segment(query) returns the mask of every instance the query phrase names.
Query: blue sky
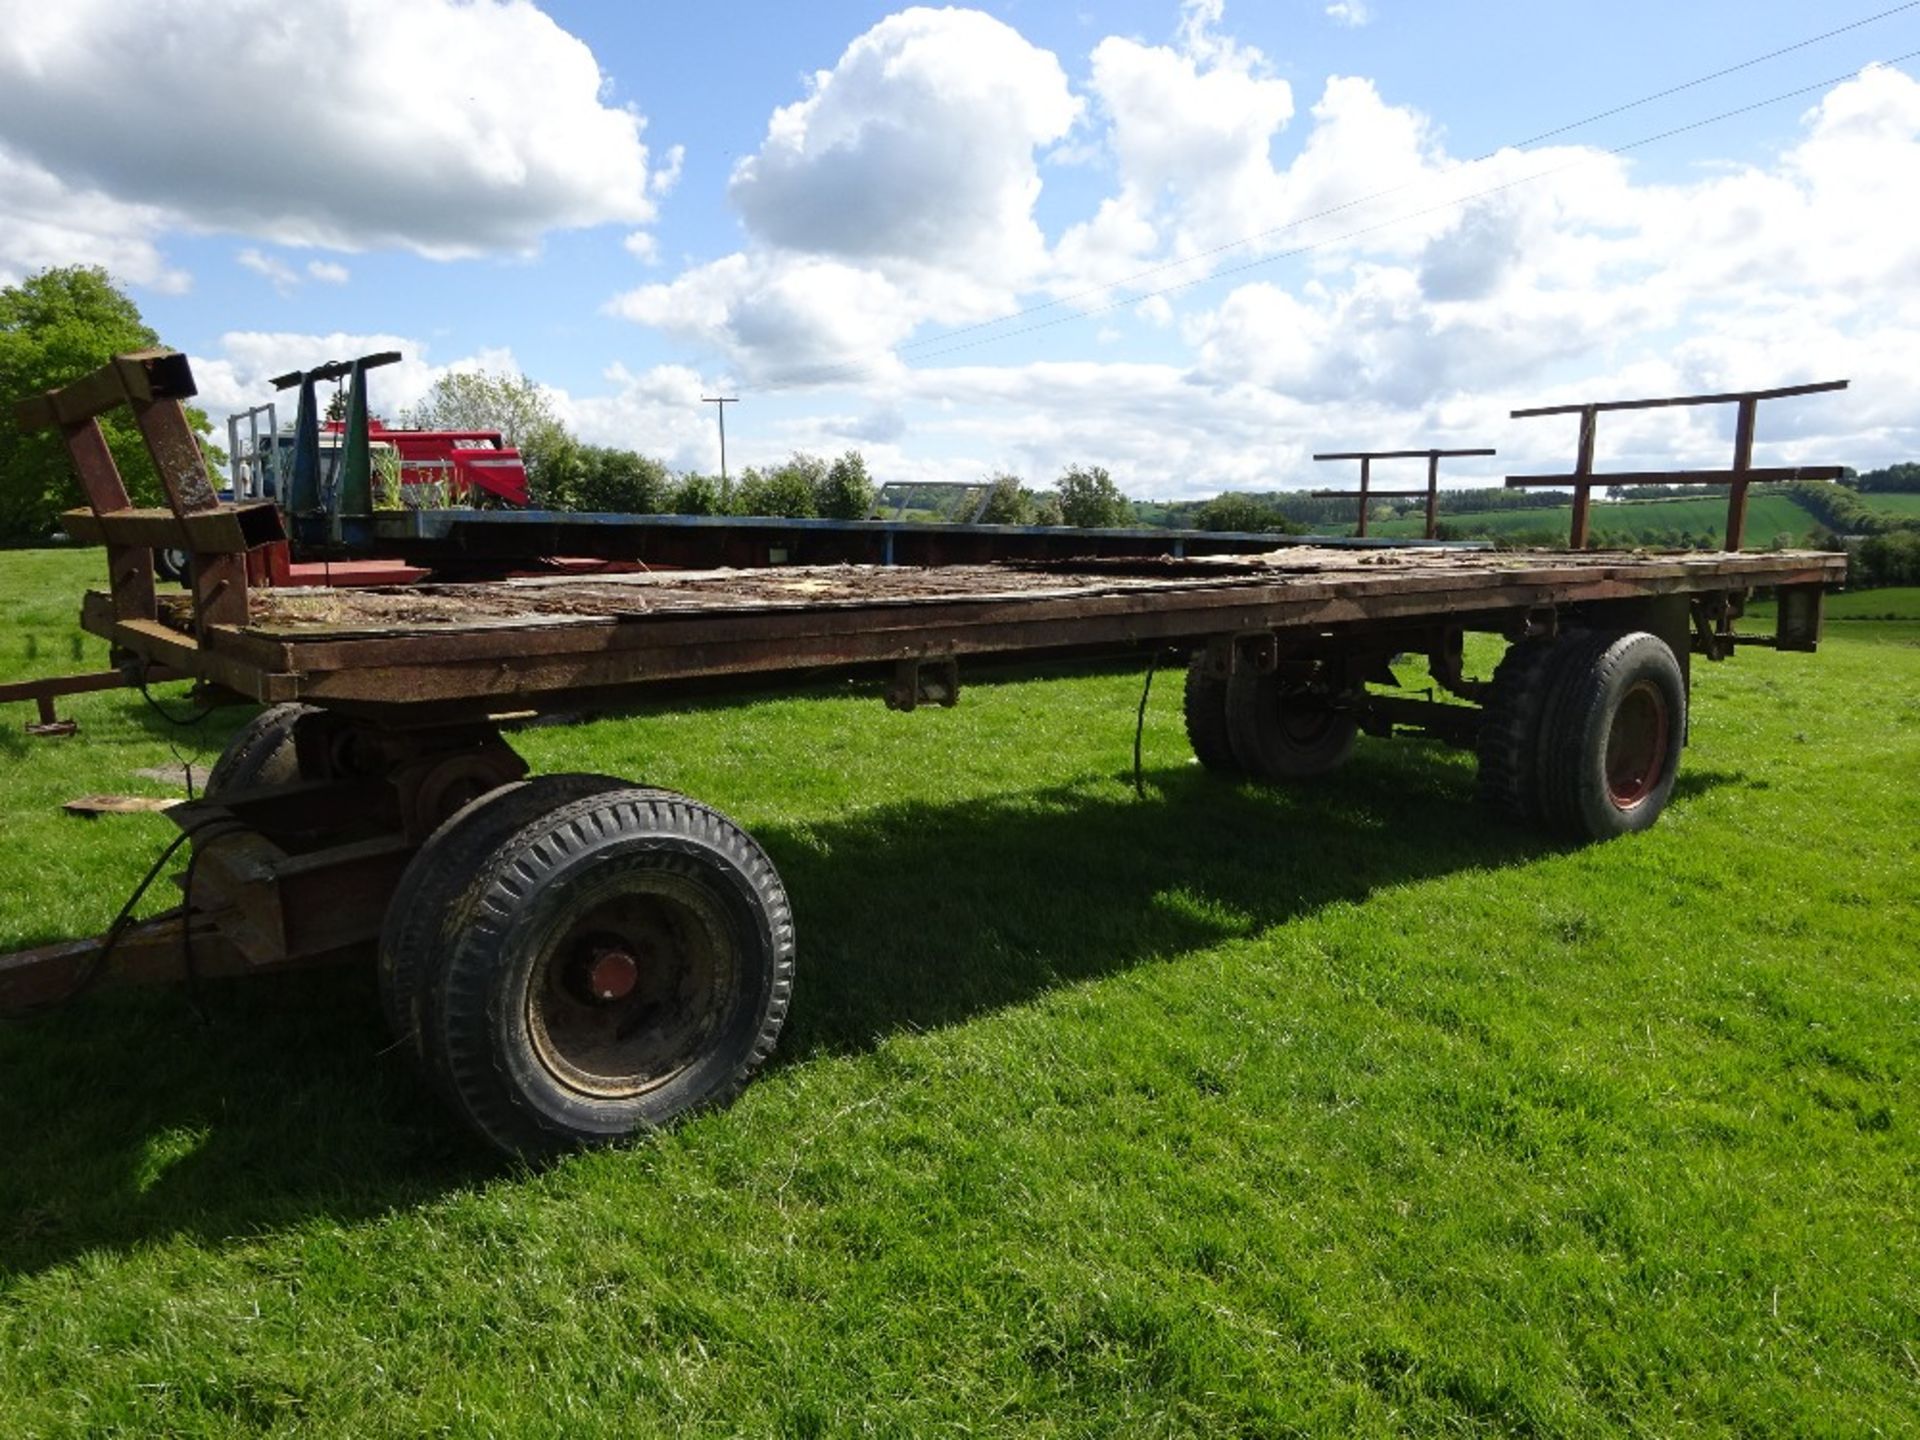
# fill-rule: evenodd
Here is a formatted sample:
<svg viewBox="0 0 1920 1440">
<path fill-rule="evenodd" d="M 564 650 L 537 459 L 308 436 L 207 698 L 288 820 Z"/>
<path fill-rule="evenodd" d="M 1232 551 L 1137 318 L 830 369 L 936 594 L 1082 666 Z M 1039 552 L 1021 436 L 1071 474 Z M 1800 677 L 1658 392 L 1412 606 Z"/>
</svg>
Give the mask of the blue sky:
<svg viewBox="0 0 1920 1440">
<path fill-rule="evenodd" d="M 368 347 L 406 351 L 375 405 L 397 410 L 451 365 L 522 370 L 544 385 L 581 435 L 711 468 L 713 386 L 743 396 L 728 425 L 734 464 L 859 445 L 882 478 L 968 478 L 1006 468 L 1042 484 L 1068 462 L 1104 463 L 1139 496 L 1326 482 L 1305 457 L 1316 447 L 1498 444 L 1487 473 L 1563 465 L 1572 443 L 1554 427 L 1504 418 L 1514 404 L 1852 376 L 1854 391 L 1762 418 L 1767 457 L 1868 464 L 1920 455 L 1909 361 L 1920 316 L 1920 254 L 1906 212 L 1920 165 L 1920 70 L 1861 68 L 1920 47 L 1917 6 L 1516 152 L 1514 142 L 1892 8 L 1889 4 L 1416 4 L 1409 0 L 988 5 L 972 11 L 849 4 L 677 5 L 320 0 L 292 8 L 239 0 L 72 1 L 57 8 L 0 0 L 0 279 L 58 262 L 108 264 L 168 343 L 189 352 L 216 414 L 264 398 L 267 375 Z M 1611 463 L 1660 466 L 1719 457 L 1724 421 L 1704 412 L 1623 422 L 1601 437 Z M 1606 149 L 1834 77 L 1852 78 L 1616 157 Z"/>
</svg>

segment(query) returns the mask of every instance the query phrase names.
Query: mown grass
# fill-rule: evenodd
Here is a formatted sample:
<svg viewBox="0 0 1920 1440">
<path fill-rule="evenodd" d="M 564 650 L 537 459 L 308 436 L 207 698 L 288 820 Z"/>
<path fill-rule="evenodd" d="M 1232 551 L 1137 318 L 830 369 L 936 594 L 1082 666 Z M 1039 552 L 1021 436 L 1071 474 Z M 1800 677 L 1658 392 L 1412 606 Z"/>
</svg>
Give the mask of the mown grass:
<svg viewBox="0 0 1920 1440">
<path fill-rule="evenodd" d="M 956 710 L 895 716 L 857 686 L 524 732 L 518 741 L 537 769 L 607 768 L 687 790 L 734 813 L 769 846 L 796 899 L 803 979 L 777 1062 L 737 1105 L 640 1144 L 530 1174 L 502 1168 L 449 1125 L 382 1034 L 368 977 L 328 974 L 175 992 L 100 993 L 67 1013 L 0 1029 L 0 1428 L 10 1435 L 648 1435 L 1903 1434 L 1920 1406 L 1920 1235 L 1916 1235 L 1916 862 L 1920 857 L 1920 623 L 1836 621 L 1818 657 L 1750 653 L 1697 672 L 1693 742 L 1675 805 L 1651 834 L 1591 849 L 1560 849 L 1475 814 L 1466 761 L 1431 746 L 1367 742 L 1335 783 L 1285 794 L 1217 782 L 1188 763 L 1171 675 L 1156 685 L 1145 736 L 1146 798 L 1128 776 L 1137 671 L 972 686 Z M 168 830 L 160 819 L 75 820 L 56 811 L 71 793 L 144 788 L 131 769 L 217 748 L 238 710 L 177 733 L 129 694 L 72 701 L 82 737 L 53 743 L 0 734 L 0 946 L 78 933 L 104 922 Z M 5 556 L 0 666 L 17 675 L 64 648 L 85 558 Z"/>
</svg>

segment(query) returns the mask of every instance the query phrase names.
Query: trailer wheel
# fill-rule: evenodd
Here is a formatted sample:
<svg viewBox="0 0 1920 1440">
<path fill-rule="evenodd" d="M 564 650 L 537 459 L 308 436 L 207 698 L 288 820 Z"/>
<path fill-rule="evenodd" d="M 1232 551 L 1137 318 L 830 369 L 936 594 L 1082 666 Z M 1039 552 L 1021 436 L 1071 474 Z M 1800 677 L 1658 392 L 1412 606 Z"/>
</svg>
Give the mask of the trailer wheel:
<svg viewBox="0 0 1920 1440">
<path fill-rule="evenodd" d="M 481 866 L 512 834 L 560 807 L 588 796 L 630 786 L 628 781 L 596 774 L 570 773 L 535 777 L 502 785 L 471 801 L 437 826 L 408 863 L 388 904 L 379 942 L 377 969 L 382 1012 L 394 1040 L 406 1043 L 424 1064 L 418 1027 L 423 985 L 432 978 L 431 959 L 441 941 L 447 914 Z"/>
<path fill-rule="evenodd" d="M 1550 640 L 1532 639 L 1511 644 L 1493 674 L 1476 743 L 1478 762 L 1478 796 L 1483 806 L 1517 820 L 1539 820 L 1540 814 L 1537 778 L 1540 721 L 1552 675 L 1556 646 Z"/>
<path fill-rule="evenodd" d="M 1228 682 L 1206 672 L 1204 652 L 1195 655 L 1190 662 L 1185 681 L 1183 707 L 1186 733 L 1195 756 L 1202 766 L 1217 773 L 1240 774 L 1241 767 L 1235 758 L 1230 737 L 1227 707 Z"/>
<path fill-rule="evenodd" d="M 1272 675 L 1243 669 L 1228 681 L 1226 707 L 1229 740 L 1238 767 L 1261 781 L 1292 781 L 1313 778 L 1338 768 L 1352 754 L 1358 727 L 1353 717 L 1334 708 L 1323 691 Z"/>
<path fill-rule="evenodd" d="M 765 853 L 745 832 L 710 807 L 664 792 L 620 789 L 577 801 L 518 831 L 499 846 L 450 915 L 437 981 L 429 987 L 421 1031 L 430 1062 L 470 1123 L 498 1148 L 527 1159 L 626 1137 L 731 1098 L 764 1063 L 785 1019 L 795 970 L 793 924 L 783 885 Z"/>
<path fill-rule="evenodd" d="M 1543 816 L 1551 828 L 1575 838 L 1599 840 L 1644 830 L 1653 825 L 1670 797 L 1677 773 L 1686 726 L 1687 694 L 1679 664 L 1668 644 L 1648 632 L 1632 632 L 1619 636 L 1595 635 L 1577 641 L 1554 671 L 1542 721 L 1539 767 L 1540 801 Z"/>
<path fill-rule="evenodd" d="M 207 776 L 203 792 L 210 797 L 223 792 L 235 792 L 294 782 L 300 775 L 293 734 L 294 727 L 303 716 L 319 713 L 314 707 L 296 703 L 280 703 L 262 710 L 233 737 Z"/>
</svg>

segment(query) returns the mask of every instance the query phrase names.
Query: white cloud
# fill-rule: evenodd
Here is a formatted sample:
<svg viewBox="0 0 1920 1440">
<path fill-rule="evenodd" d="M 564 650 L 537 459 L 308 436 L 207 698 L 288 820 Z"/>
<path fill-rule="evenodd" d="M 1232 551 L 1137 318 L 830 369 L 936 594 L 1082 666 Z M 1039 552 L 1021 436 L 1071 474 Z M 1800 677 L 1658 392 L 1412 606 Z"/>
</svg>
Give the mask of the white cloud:
<svg viewBox="0 0 1920 1440">
<path fill-rule="evenodd" d="M 332 285 L 345 285 L 351 274 L 344 265 L 332 261 L 310 260 L 302 270 L 297 270 L 290 264 L 255 247 L 245 247 L 235 254 L 237 264 L 267 280 L 274 290 L 283 297 L 291 295 L 309 280 Z"/>
<path fill-rule="evenodd" d="M 1089 220 L 1068 228 L 1056 248 L 1055 295 L 1073 294 L 1140 276 L 1139 288 L 1200 280 L 1219 264 L 1318 243 L 1389 216 L 1409 186 L 1441 176 L 1429 127 L 1414 110 L 1386 103 L 1370 80 L 1330 76 L 1311 112 L 1312 125 L 1290 161 L 1278 163 L 1275 153 L 1295 114 L 1293 90 L 1258 51 L 1217 33 L 1218 3 L 1190 6 L 1175 46 L 1156 46 L 1112 36 L 1095 47 L 1091 82 L 1120 185 Z M 1398 232 L 1399 245 L 1418 244 L 1418 227 Z"/>
<path fill-rule="evenodd" d="M 291 295 L 301 284 L 301 275 L 283 261 L 265 254 L 258 249 L 249 247 L 238 251 L 235 258 L 239 265 L 263 277 L 282 296 Z"/>
<path fill-rule="evenodd" d="M 362 249 L 393 246 L 436 258 L 532 249 L 547 230 L 650 221 L 655 214 L 640 114 L 602 103 L 603 77 L 590 50 L 526 0 L 310 0 L 290 7 L 261 0 L 165 0 L 130 8 L 111 0 L 64 0 L 56 5 L 9 2 L 0 29 L 0 140 L 13 167 L 61 176 L 61 192 L 47 201 L 69 225 L 91 218 L 94 254 L 116 234 L 149 246 L 164 228 L 224 230 L 285 245 Z M 164 265 L 122 248 L 124 279 L 170 284 Z M 0 262 L 18 264 L 19 238 L 0 241 Z M 0 215 L 18 210 L 11 186 L 0 186 Z"/>
<path fill-rule="evenodd" d="M 0 286 L 15 283 L 29 273 L 51 267 L 78 264 L 101 265 L 118 278 L 162 293 L 177 294 L 189 289 L 190 276 L 168 263 L 152 240 L 166 220 L 160 207 L 118 200 L 96 188 L 70 185 L 0 140 Z"/>
<path fill-rule="evenodd" d="M 603 376 L 611 390 L 587 397 L 555 392 L 556 407 L 572 430 L 584 441 L 636 450 L 664 461 L 672 468 L 710 471 L 717 468 L 716 441 L 710 406 L 700 405 L 703 385 L 700 375 L 685 366 L 661 365 L 636 373 L 617 363 L 608 367 Z"/>
<path fill-rule="evenodd" d="M 1030 212 L 1041 187 L 1034 151 L 1066 134 L 1081 109 L 1055 56 L 1030 44 L 1008 25 L 976 11 L 913 9 L 889 17 L 852 42 L 834 69 L 815 74 L 806 98 L 775 111 L 760 151 L 738 162 L 729 193 L 754 236 L 772 247 L 857 261 L 950 267 L 990 284 L 1019 280 L 1044 260 L 1045 242 Z"/>
<path fill-rule="evenodd" d="M 681 178 L 685 157 L 685 145 L 675 144 L 668 149 L 661 164 L 650 176 L 649 188 L 655 196 L 663 197 L 671 193 Z"/>
<path fill-rule="evenodd" d="M 877 270 L 820 258 L 759 251 L 735 254 L 685 272 L 671 282 L 643 286 L 613 299 L 610 312 L 730 356 L 754 383 L 780 383 L 817 374 L 826 379 L 848 364 L 863 372 L 887 365 L 890 348 L 910 335 L 917 315 L 912 300 Z"/>
<path fill-rule="evenodd" d="M 292 423 L 298 392 L 275 392 L 272 377 L 339 359 L 392 350 L 401 352 L 402 361 L 369 372 L 369 391 L 374 412 L 392 421 L 426 397 L 436 382 L 449 373 L 480 370 L 517 375 L 521 368 L 510 348 L 484 348 L 439 364 L 431 358 L 431 345 L 414 337 L 382 333 L 227 331 L 213 354 L 189 356 L 199 393 L 195 402 L 213 418 L 215 438 L 224 444 L 225 417 L 268 402 L 277 404 L 280 423 Z M 604 371 L 605 392 L 576 396 L 555 387 L 542 387 L 565 423 L 583 442 L 631 448 L 662 459 L 676 468 L 713 468 L 711 412 L 698 404 L 703 385 L 696 372 L 681 366 L 656 366 L 638 374 L 616 363 Z"/>
<path fill-rule="evenodd" d="M 1335 0 L 1325 8 L 1325 14 L 1337 24 L 1353 28 L 1365 26 L 1373 18 L 1368 0 Z"/>
<path fill-rule="evenodd" d="M 670 283 L 643 286 L 611 300 L 609 311 L 720 351 L 745 377 L 766 382 L 846 364 L 885 369 L 886 352 L 922 322 L 965 323 L 1004 314 L 1047 261 L 1047 245 L 1031 211 L 1042 186 L 1035 154 L 1067 134 L 1081 111 L 1057 60 L 999 21 L 974 11 L 911 9 L 887 18 L 853 41 L 833 69 L 813 75 L 805 98 L 774 111 L 761 149 L 737 164 L 728 188 L 752 242 L 746 250 L 690 269 Z"/>
<path fill-rule="evenodd" d="M 216 354 L 189 356 L 199 394 L 195 403 L 205 409 L 215 422 L 216 437 L 224 432 L 225 416 L 270 402 L 278 404 L 282 423 L 292 420 L 298 392 L 275 392 L 270 380 L 276 376 L 334 361 L 395 349 L 402 354 L 402 361 L 370 371 L 368 386 L 374 412 L 390 419 L 425 398 L 437 378 L 457 370 L 485 370 L 517 374 L 520 368 L 509 349 L 484 349 L 442 365 L 429 362 L 430 345 L 415 338 L 384 333 L 228 331 L 221 336 Z"/>
</svg>

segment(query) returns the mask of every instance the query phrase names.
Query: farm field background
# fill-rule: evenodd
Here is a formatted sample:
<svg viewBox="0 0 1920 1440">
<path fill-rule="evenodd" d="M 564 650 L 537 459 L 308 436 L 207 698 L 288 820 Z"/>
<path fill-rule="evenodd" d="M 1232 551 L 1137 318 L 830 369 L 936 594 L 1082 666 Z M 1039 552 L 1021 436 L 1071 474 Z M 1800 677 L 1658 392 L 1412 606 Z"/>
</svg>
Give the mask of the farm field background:
<svg viewBox="0 0 1920 1440">
<path fill-rule="evenodd" d="M 1630 543 L 1671 532 L 1691 532 L 1697 537 L 1719 537 L 1724 529 L 1727 503 L 1723 493 L 1692 498 L 1618 502 L 1593 501 L 1591 524 L 1596 537 L 1618 537 Z M 1463 535 L 1486 534 L 1497 537 L 1529 532 L 1544 532 L 1563 545 L 1570 528 L 1571 506 L 1442 514 L 1441 521 Z M 1750 546 L 1760 548 L 1782 534 L 1798 545 L 1821 522 L 1790 496 L 1760 493 L 1750 496 L 1746 533 Z M 1412 515 L 1372 523 L 1369 533 L 1402 538 L 1424 535 L 1424 515 Z M 1908 498 L 1896 495 L 1871 496 L 1874 501 Z"/>
<path fill-rule="evenodd" d="M 348 973 L 93 997 L 62 1013 L 0 1028 L 0 1411 L 5 1435 L 750 1434 L 1901 1434 L 1920 1406 L 1920 1152 L 1913 1088 L 1919 1045 L 1920 591 L 1833 596 L 1821 654 L 1697 662 L 1692 738 L 1674 805 L 1652 833 L 1594 848 L 1563 849 L 1476 813 L 1467 758 L 1430 745 L 1368 741 L 1330 783 L 1283 793 L 1220 782 L 1189 763 L 1174 672 L 1156 680 L 1144 730 L 1145 798 L 1130 783 L 1138 667 L 970 684 L 956 710 L 892 715 L 865 684 L 522 731 L 515 741 L 537 770 L 604 769 L 687 791 L 732 813 L 767 845 L 794 896 L 801 946 L 797 1002 L 774 1064 L 736 1105 L 635 1146 L 528 1173 L 504 1168 L 455 1130 L 382 1032 L 370 976 Z M 162 817 L 70 818 L 59 803 L 84 792 L 168 793 L 135 769 L 213 758 L 244 709 L 178 727 L 124 691 L 68 701 L 78 739 L 28 740 L 12 708 L 0 733 L 0 950 L 100 929 L 172 830 Z M 90 667 L 105 655 L 71 620 L 98 553 L 0 552 L 0 679 Z"/>
</svg>

